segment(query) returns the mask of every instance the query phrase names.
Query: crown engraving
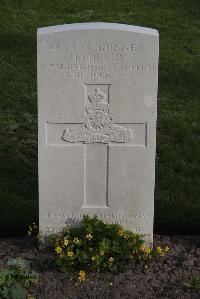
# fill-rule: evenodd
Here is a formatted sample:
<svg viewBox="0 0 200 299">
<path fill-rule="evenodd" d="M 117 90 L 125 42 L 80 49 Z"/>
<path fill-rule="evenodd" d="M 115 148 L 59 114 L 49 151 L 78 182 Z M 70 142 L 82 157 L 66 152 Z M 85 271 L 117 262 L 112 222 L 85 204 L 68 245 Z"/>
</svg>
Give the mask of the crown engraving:
<svg viewBox="0 0 200 299">
<path fill-rule="evenodd" d="M 88 96 L 89 100 L 93 103 L 98 103 L 104 100 L 105 96 L 105 94 L 104 94 L 101 92 L 100 92 L 98 88 L 96 88 L 94 94 Z"/>
<path fill-rule="evenodd" d="M 118 125 L 114 124 L 112 115 L 110 113 L 110 105 L 105 102 L 106 96 L 99 88 L 95 88 L 94 93 L 87 95 L 90 102 L 89 104 L 85 105 L 85 122 L 83 127 L 74 129 L 65 129 L 63 133 L 61 138 L 65 141 L 71 143 L 81 142 L 86 143 L 107 143 L 111 142 L 118 143 L 127 143 L 133 141 L 133 133 L 132 131 Z"/>
</svg>

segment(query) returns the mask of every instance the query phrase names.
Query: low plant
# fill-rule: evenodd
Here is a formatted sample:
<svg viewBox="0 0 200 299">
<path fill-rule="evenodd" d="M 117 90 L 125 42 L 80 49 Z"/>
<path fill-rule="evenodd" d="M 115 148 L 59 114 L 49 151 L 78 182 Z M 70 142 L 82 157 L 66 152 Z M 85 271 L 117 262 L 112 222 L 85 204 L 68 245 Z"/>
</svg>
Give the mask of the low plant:
<svg viewBox="0 0 200 299">
<path fill-rule="evenodd" d="M 25 260 L 19 257 L 20 258 L 13 259 L 9 259 L 7 263 L 7 267 L 3 269 L 0 269 L 0 298 L 13 299 L 25 299 L 29 296 L 28 292 L 28 288 L 31 286 L 35 285 L 38 281 L 38 275 L 36 272 L 32 271 L 31 270 L 29 263 Z M 30 298 L 34 298 L 33 295 L 32 297 L 28 297 Z"/>
<path fill-rule="evenodd" d="M 186 287 L 192 289 L 196 291 L 200 291 L 200 275 L 194 275 L 196 276 L 192 276 L 190 280 L 187 282 L 185 284 Z"/>
<path fill-rule="evenodd" d="M 99 220 L 96 216 L 92 218 L 88 216 L 84 216 L 82 225 L 78 227 L 73 227 L 69 226 L 59 235 L 57 237 L 54 244 L 56 255 L 56 262 L 60 269 L 66 273 L 71 273 L 71 271 L 79 271 L 79 280 L 84 281 L 87 277 L 87 272 L 93 270 L 101 271 L 106 270 L 117 272 L 125 270 L 133 261 L 144 260 L 150 259 L 156 256 L 165 254 L 169 249 L 167 246 L 164 250 L 160 246 L 155 250 L 149 247 L 145 247 L 144 242 L 139 235 L 124 229 L 121 225 L 115 224 L 106 224 Z"/>
</svg>

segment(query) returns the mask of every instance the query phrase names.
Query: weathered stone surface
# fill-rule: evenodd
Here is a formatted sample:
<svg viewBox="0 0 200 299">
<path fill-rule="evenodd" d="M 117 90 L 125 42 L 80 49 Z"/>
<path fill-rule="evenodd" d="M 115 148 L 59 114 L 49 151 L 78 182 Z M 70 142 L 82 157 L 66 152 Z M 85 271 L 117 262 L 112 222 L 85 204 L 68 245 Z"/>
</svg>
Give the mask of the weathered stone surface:
<svg viewBox="0 0 200 299">
<path fill-rule="evenodd" d="M 101 219 L 110 223 L 116 222 L 140 234 L 145 234 L 148 242 L 153 241 L 154 180 L 156 133 L 157 74 L 158 70 L 158 34 L 156 30 L 126 25 L 103 23 L 83 23 L 39 28 L 38 33 L 38 105 L 39 137 L 39 198 L 40 230 L 45 234 L 58 231 L 67 223 L 78 223 L 84 214 L 98 215 Z"/>
</svg>

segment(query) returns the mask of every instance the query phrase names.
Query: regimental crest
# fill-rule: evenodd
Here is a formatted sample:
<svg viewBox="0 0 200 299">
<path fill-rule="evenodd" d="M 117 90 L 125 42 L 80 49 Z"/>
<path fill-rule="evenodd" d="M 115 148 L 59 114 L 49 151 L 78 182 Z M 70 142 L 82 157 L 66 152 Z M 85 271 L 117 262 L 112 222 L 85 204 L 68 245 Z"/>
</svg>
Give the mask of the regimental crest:
<svg viewBox="0 0 200 299">
<path fill-rule="evenodd" d="M 94 92 L 88 95 L 89 104 L 85 104 L 85 121 L 84 125 L 80 128 L 70 129 L 67 128 L 65 129 L 61 138 L 65 141 L 71 143 L 81 142 L 86 143 L 110 143 L 108 142 L 127 143 L 133 141 L 132 131 L 115 124 L 114 124 L 112 115 L 110 113 L 110 105 L 105 102 L 106 96 L 99 88 L 95 88 Z"/>
</svg>

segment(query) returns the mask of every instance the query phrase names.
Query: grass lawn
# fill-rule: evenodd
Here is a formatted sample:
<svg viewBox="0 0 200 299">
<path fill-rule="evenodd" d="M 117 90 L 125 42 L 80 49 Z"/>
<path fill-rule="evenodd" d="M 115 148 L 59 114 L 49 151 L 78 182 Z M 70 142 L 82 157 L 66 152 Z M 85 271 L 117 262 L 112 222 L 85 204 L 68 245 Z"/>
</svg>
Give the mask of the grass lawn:
<svg viewBox="0 0 200 299">
<path fill-rule="evenodd" d="M 35 0 L 1 0 L 0 7 L 0 39 L 1 47 L 0 51 L 1 63 L 0 122 L 0 234 L 6 234 L 10 232 L 23 233 L 23 229 L 29 224 L 38 219 L 37 151 L 37 102 L 36 69 L 36 31 L 38 27 L 77 22 L 89 22 L 98 21 L 123 23 L 155 28 L 159 30 L 160 36 L 160 53 L 159 76 L 157 147 L 155 202 L 155 232 L 160 233 L 197 233 L 200 225 L 200 98 L 198 85 L 200 62 L 197 55 L 200 50 L 199 29 L 200 0 L 78 0 L 43 1 Z"/>
</svg>

